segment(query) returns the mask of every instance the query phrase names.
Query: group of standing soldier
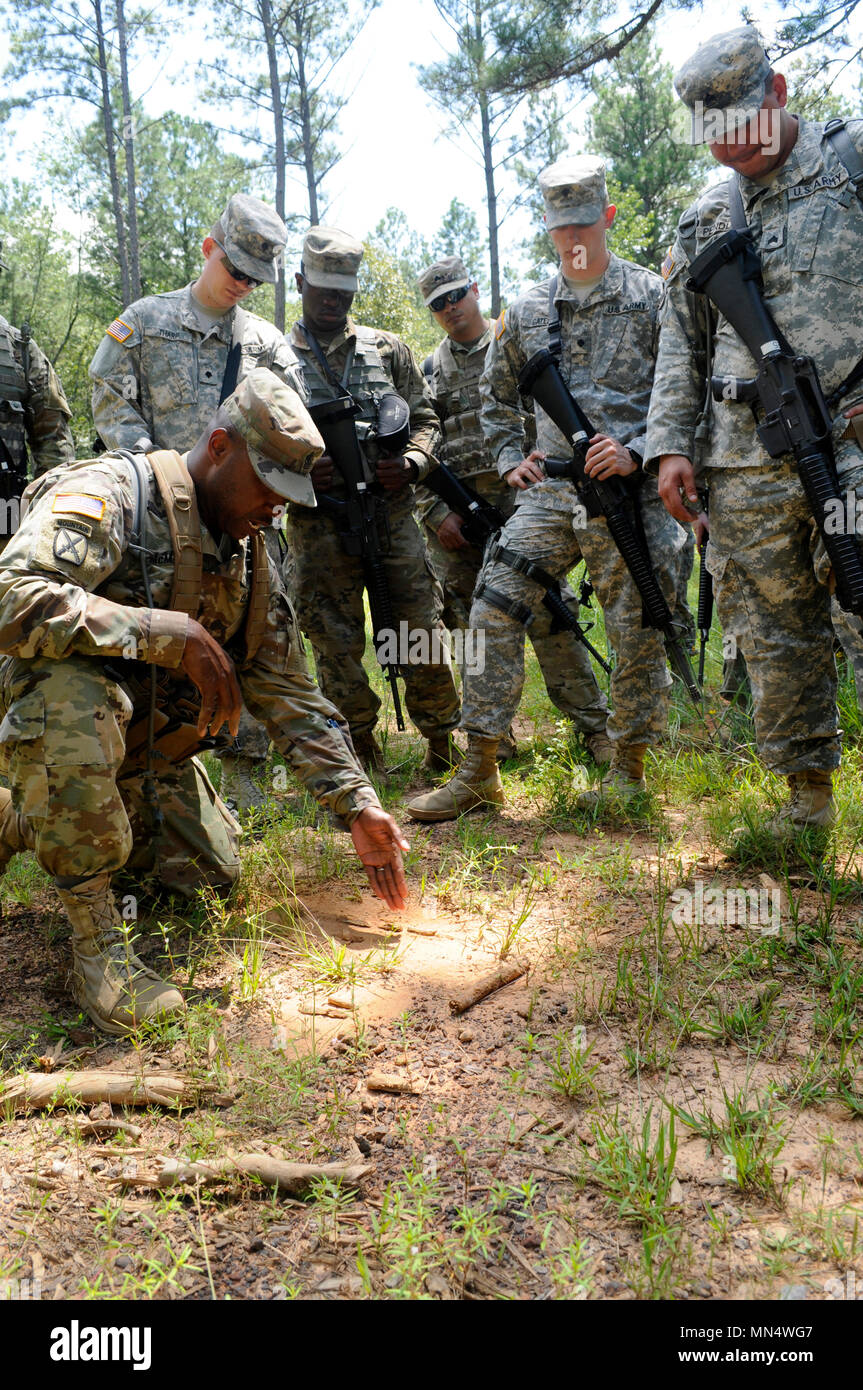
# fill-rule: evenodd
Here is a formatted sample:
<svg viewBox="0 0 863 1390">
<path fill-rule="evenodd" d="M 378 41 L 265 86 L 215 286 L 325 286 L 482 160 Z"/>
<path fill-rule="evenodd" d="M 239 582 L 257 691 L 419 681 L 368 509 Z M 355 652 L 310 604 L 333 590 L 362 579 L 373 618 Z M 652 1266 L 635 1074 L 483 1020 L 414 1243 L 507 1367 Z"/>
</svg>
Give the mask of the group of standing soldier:
<svg viewBox="0 0 863 1390">
<path fill-rule="evenodd" d="M 423 270 L 419 289 L 445 335 L 423 373 L 401 338 L 351 319 L 363 245 L 337 228 L 311 227 L 295 279 L 303 311 L 287 337 L 239 303 L 260 283 L 275 280 L 287 233 L 279 218 L 256 198 L 235 195 L 203 244 L 204 267 L 192 286 L 131 304 L 110 326 L 91 364 L 94 421 L 107 452 L 100 460 L 73 465 L 67 406 L 49 363 L 27 342 L 33 386 L 24 381 L 7 452 L 29 433 L 38 476 L 28 492 L 29 513 L 0 559 L 0 767 L 12 790 L 0 794 L 0 869 L 17 849 L 32 847 L 56 884 L 73 927 L 73 992 L 101 1027 L 117 1032 L 182 1008 L 181 996 L 136 958 L 118 917 L 110 880 L 120 869 L 150 870 L 170 888 L 228 887 L 238 875 L 238 824 L 194 753 L 223 730 L 223 788 L 240 808 L 256 802 L 270 739 L 320 802 L 349 827 L 377 894 L 394 907 L 404 903 L 403 840 L 365 774 L 384 769 L 376 728 L 380 704 L 362 665 L 366 639 L 363 559 L 344 547 L 345 478 L 313 421 L 330 401 L 348 398 L 360 440 L 373 436 L 382 400 L 395 392 L 410 408 L 408 443 L 391 458 L 364 453 L 364 483 L 385 506 L 383 557 L 396 628 L 438 639 L 444 625 L 483 633 L 484 663 L 463 665 L 461 718 L 467 749 L 453 743 L 460 703 L 445 643 L 429 640 L 403 668 L 407 711 L 427 742 L 425 770 L 455 775 L 407 804 L 413 819 L 436 822 L 504 801 L 498 761 L 512 753 L 527 634 L 534 644 L 550 700 L 572 723 L 604 775 L 580 805 L 630 799 L 643 791 L 645 753 L 665 731 L 671 682 L 661 632 L 643 623 L 642 597 L 602 515 L 589 514 L 573 482 L 543 467 L 573 448 L 549 415 L 518 390 L 525 365 L 546 350 L 596 431 L 586 442 L 585 474 L 594 481 L 624 480 L 653 573 L 686 638 L 681 598 L 692 562 L 691 525 L 700 515 L 722 624 L 736 638 L 751 681 L 758 753 L 791 787 L 776 833 L 829 824 L 834 815 L 831 774 L 839 759 L 830 569 L 792 458 L 769 458 L 744 401 L 718 399 L 705 415 L 705 375 L 751 377 L 754 365 L 736 331 L 687 283 L 689 265 L 731 226 L 738 201 L 761 265 L 765 296 L 785 336 L 814 357 L 826 393 L 854 376 L 863 303 L 863 122 L 847 122 L 842 139 L 787 112 L 785 80 L 773 72 L 756 31 L 747 25 L 704 43 L 674 79 L 696 125 L 710 111 L 710 152 L 733 172 L 686 211 L 660 275 L 615 256 L 606 243 L 614 218 L 600 159 L 567 156 L 539 175 L 547 226 L 561 261 L 557 273 L 511 303 L 493 325 L 482 316 L 475 279 L 455 254 Z M 585 649 L 569 629 L 557 630 L 542 601 L 549 586 L 574 605 L 565 576 L 584 559 L 614 655 L 609 712 Z M 483 551 L 466 540 L 460 515 L 421 485 L 441 459 L 502 514 L 502 530 Z M 843 491 L 863 491 L 862 408 L 848 391 L 833 425 L 836 464 Z M 0 385 L 22 375 L 22 339 L 0 319 Z M 300 628 L 313 647 L 320 691 L 306 672 Z"/>
</svg>

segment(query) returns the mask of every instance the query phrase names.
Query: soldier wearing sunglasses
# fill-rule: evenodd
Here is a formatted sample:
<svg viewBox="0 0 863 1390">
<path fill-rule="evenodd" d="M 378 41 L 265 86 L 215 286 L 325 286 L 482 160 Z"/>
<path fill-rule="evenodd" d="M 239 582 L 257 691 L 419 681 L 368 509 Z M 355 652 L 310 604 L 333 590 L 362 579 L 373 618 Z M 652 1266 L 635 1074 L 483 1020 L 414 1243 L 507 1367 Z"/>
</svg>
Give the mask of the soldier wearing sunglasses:
<svg viewBox="0 0 863 1390">
<path fill-rule="evenodd" d="M 296 355 L 284 335 L 273 325 L 240 305 L 259 284 L 276 282 L 287 232 L 275 211 L 256 197 L 235 193 L 202 245 L 203 264 L 196 280 L 180 290 L 144 297 L 128 307 L 109 325 L 88 369 L 93 383 L 92 408 L 96 428 L 107 449 L 146 453 L 165 448 L 188 451 L 205 429 L 221 403 L 252 369 L 268 368 L 304 397 Z M 270 738 L 244 711 L 236 748 L 223 758 L 222 795 L 240 810 L 261 808 L 266 800 L 252 775 L 265 764 Z"/>
<path fill-rule="evenodd" d="M 449 468 L 507 517 L 514 511 L 515 493 L 499 475 L 481 429 L 479 384 L 491 336 L 491 325 L 481 311 L 478 287 L 459 257 L 449 255 L 426 268 L 417 281 L 426 304 L 445 335 L 431 358 L 429 380 L 444 437 L 439 455 Z M 568 631 L 551 635 L 551 619 L 542 609 L 529 629 L 551 700 L 583 735 L 589 754 L 598 762 L 609 761 L 613 749 L 606 735 L 607 705 L 595 679 L 587 652 Z M 416 512 L 424 524 L 430 557 L 444 590 L 443 618 L 450 630 L 469 628 L 472 595 L 483 557 L 463 536 L 461 519 L 436 496 L 418 488 Z M 498 760 L 514 756 L 516 749 L 511 729 L 498 746 Z"/>
</svg>

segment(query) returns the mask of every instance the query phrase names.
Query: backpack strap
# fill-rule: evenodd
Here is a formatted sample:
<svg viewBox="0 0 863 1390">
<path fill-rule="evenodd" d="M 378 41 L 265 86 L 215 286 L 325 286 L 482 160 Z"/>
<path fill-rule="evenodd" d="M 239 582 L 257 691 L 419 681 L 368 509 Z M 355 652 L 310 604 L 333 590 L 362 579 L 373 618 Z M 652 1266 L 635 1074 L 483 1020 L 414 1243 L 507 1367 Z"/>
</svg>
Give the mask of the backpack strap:
<svg viewBox="0 0 863 1390">
<path fill-rule="evenodd" d="M 824 133 L 829 139 L 838 158 L 848 171 L 850 184 L 858 198 L 863 203 L 863 159 L 847 132 L 845 119 L 836 117 L 830 120 L 824 127 Z"/>
<path fill-rule="evenodd" d="M 201 529 L 194 484 L 179 454 L 175 451 L 161 450 L 147 455 L 154 476 L 166 509 L 174 555 L 174 571 L 169 606 L 174 611 L 182 612 L 193 618 L 197 615 L 200 601 L 203 566 Z"/>
<path fill-rule="evenodd" d="M 266 631 L 270 591 L 268 554 L 264 535 L 257 531 L 252 534 L 250 546 L 252 576 L 244 629 L 245 657 L 246 661 L 252 659 L 257 652 Z"/>
</svg>

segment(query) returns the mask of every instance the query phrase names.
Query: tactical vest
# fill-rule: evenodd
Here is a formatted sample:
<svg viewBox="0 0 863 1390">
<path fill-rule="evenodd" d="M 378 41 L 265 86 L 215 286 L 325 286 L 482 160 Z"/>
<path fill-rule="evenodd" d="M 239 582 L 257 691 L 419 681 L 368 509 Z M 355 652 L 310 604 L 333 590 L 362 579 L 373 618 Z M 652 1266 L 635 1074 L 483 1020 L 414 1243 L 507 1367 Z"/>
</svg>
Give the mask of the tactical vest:
<svg viewBox="0 0 863 1390">
<path fill-rule="evenodd" d="M 348 353 L 347 372 L 341 374 L 343 383 L 362 407 L 361 419 L 370 422 L 376 420 L 378 403 L 382 395 L 392 392 L 394 388 L 392 378 L 387 372 L 376 341 L 377 335 L 373 329 L 357 325 L 355 345 Z M 306 387 L 309 394 L 307 405 L 316 406 L 335 398 L 334 388 L 323 375 L 311 351 L 302 351 Z"/>
<path fill-rule="evenodd" d="M 197 618 L 202 584 L 203 562 L 201 527 L 194 484 L 179 454 L 165 450 L 145 455 L 116 451 L 133 465 L 138 483 L 130 550 L 146 544 L 146 502 L 149 484 L 146 463 L 150 466 L 165 507 L 174 555 L 174 568 L 169 609 Z M 246 661 L 255 655 L 265 634 L 269 601 L 269 574 L 266 544 L 262 534 L 256 531 L 251 538 L 251 577 L 250 594 L 244 618 L 226 637 L 231 641 L 242 624 Z"/>
<path fill-rule="evenodd" d="M 28 392 L 27 383 L 23 368 L 14 353 L 14 343 L 17 335 L 5 319 L 0 316 L 0 439 L 12 468 L 23 475 L 26 470 L 27 444 L 24 406 Z"/>
<path fill-rule="evenodd" d="M 460 476 L 469 476 L 494 470 L 485 449 L 484 438 L 479 418 L 481 406 L 479 383 L 485 365 L 485 354 L 478 348 L 466 354 L 454 353 L 448 336 L 435 350 L 433 358 L 433 393 L 441 416 L 445 447 L 444 460 L 450 468 Z M 490 338 L 490 329 L 483 335 L 486 345 Z"/>
</svg>

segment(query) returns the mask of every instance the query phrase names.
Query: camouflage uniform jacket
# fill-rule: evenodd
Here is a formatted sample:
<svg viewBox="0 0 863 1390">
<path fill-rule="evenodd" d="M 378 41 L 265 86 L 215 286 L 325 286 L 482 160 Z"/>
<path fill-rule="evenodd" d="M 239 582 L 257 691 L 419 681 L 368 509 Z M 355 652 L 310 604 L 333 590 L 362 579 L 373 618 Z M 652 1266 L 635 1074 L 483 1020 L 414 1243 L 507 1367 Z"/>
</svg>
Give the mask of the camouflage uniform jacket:
<svg viewBox="0 0 863 1390">
<path fill-rule="evenodd" d="M 431 387 L 443 434 L 440 458 L 457 476 L 471 480 L 474 486 L 481 480 L 499 485 L 497 471 L 487 449 L 479 417 L 481 406 L 479 383 L 492 333 L 489 324 L 479 339 L 471 344 L 458 344 L 447 335 L 437 347 L 433 355 Z M 432 494 L 428 500 L 422 491 L 418 494 L 417 515 L 435 532 L 449 513 L 449 507 Z"/>
<path fill-rule="evenodd" d="M 147 521 L 153 608 L 147 606 L 138 556 L 130 550 L 136 494 L 135 474 L 129 461 L 113 457 L 78 464 L 45 476 L 27 489 L 28 512 L 0 560 L 0 648 L 18 671 L 22 661 L 87 657 L 123 664 L 137 709 L 136 688 L 146 691 L 141 662 L 168 668 L 159 693 L 164 709 L 173 709 L 187 677 L 180 668 L 189 622 L 186 614 L 168 610 L 174 564 L 167 514 L 156 481 L 151 475 Z M 247 542 L 215 541 L 202 523 L 203 575 L 197 620 L 234 659 L 243 699 L 251 713 L 261 721 L 297 776 L 320 802 L 350 823 L 364 807 L 380 803 L 345 741 L 344 722 L 308 674 L 300 631 L 274 565 L 270 562 L 270 595 L 266 631 L 255 655 L 246 661 L 241 636 L 249 594 Z M 0 679 L 8 675 L 9 660 L 0 662 Z"/>
<path fill-rule="evenodd" d="M 796 143 L 774 180 L 767 185 L 742 177 L 739 182 L 746 215 L 762 265 L 766 303 L 794 349 L 813 356 L 825 395 L 829 395 L 861 357 L 863 312 L 863 205 L 850 186 L 848 173 L 820 125 L 801 119 Z M 662 454 L 682 454 L 692 459 L 695 421 L 704 399 L 704 382 L 694 359 L 698 341 L 693 313 L 693 297 L 685 288 L 690 261 L 731 225 L 727 181 L 710 186 L 680 219 L 677 235 L 663 268 L 667 283 L 667 300 L 663 310 L 658 364 L 648 426 L 647 460 L 653 468 Z M 741 402 L 721 401 L 714 404 L 711 437 L 705 453 L 712 468 L 767 466 L 771 461 L 756 436 L 750 408 Z M 752 356 L 721 314 L 716 327 L 713 373 L 751 378 L 757 372 Z M 863 151 L 863 120 L 854 120 L 845 127 L 858 150 Z M 848 423 L 840 417 L 833 434 L 838 440 Z"/>
<path fill-rule="evenodd" d="M 646 420 L 657 348 L 659 312 L 663 291 L 660 276 L 611 254 L 609 264 L 600 282 L 580 305 L 560 275 L 555 301 L 561 324 L 562 355 L 559 364 L 564 378 L 596 430 L 616 439 L 642 458 L 644 454 Z M 548 347 L 549 292 L 553 281 L 547 280 L 533 287 L 504 310 L 496 324 L 481 380 L 482 424 L 489 450 L 502 477 L 522 461 L 530 449 L 516 384 L 519 371 L 533 354 Z M 552 456 L 569 458 L 572 448 L 540 407 L 536 408 L 537 448 Z M 548 479 L 539 485 L 549 506 L 570 509 L 574 495 L 569 481 Z"/>
<path fill-rule="evenodd" d="M 433 465 L 430 459 L 439 441 L 439 427 L 427 383 L 409 347 L 394 333 L 357 325 L 349 316 L 344 328 L 327 344 L 321 346 L 332 372 L 361 404 L 363 413 L 357 419 L 371 423 L 376 419 L 377 404 L 381 396 L 395 390 L 410 406 L 411 436 L 404 456 L 416 465 L 419 478 L 423 478 Z M 327 379 L 318 363 L 299 322 L 291 330 L 290 343 L 302 364 L 308 405 L 313 406 L 336 397 L 335 388 Z"/>
<path fill-rule="evenodd" d="M 238 381 L 256 367 L 268 367 L 303 396 L 296 359 L 284 335 L 275 326 L 237 305 L 204 331 L 192 305 L 191 285 L 180 290 L 147 297 L 129 306 L 109 327 L 88 368 L 93 384 L 92 409 L 97 430 L 107 448 L 147 449 L 152 447 L 189 449 L 207 427 L 218 406 L 231 343 L 237 334 L 242 344 Z"/>
<path fill-rule="evenodd" d="M 27 445 L 30 449 L 35 476 L 74 460 L 74 444 L 68 423 L 71 413 L 62 387 L 51 363 L 32 339 L 25 345 L 21 334 L 0 315 L 0 438 L 15 466 L 23 473 L 25 469 Z"/>
</svg>

